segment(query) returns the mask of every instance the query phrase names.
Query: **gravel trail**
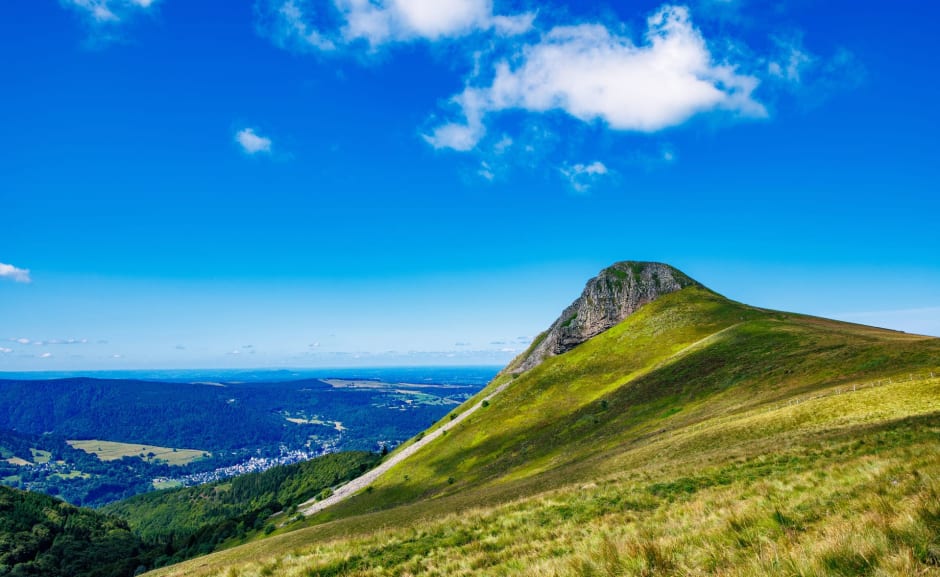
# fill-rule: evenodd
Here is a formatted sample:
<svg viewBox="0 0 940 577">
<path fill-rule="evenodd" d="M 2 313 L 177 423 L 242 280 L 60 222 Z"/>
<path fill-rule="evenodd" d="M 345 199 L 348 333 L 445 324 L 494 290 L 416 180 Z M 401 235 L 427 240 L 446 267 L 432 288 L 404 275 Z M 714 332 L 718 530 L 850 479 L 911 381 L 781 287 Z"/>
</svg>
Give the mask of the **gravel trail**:
<svg viewBox="0 0 940 577">
<path fill-rule="evenodd" d="M 501 392 L 509 385 L 510 381 L 496 388 L 493 392 L 448 423 L 433 432 L 426 434 L 423 438 L 392 456 L 378 466 L 340 487 L 329 497 L 321 501 L 313 499 L 307 501 L 298 507 L 299 512 L 306 516 L 315 514 L 330 506 L 345 500 L 371 484 L 379 477 L 399 463 L 442 435 L 479 409 L 484 401 L 488 401 Z"/>
</svg>

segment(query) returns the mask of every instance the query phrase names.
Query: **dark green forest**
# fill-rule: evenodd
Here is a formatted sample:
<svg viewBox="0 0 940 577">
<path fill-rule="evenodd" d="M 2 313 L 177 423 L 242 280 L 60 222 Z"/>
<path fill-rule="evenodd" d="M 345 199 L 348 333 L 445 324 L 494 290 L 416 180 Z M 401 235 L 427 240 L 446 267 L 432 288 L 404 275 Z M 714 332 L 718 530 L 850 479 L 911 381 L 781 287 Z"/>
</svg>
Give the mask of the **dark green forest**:
<svg viewBox="0 0 940 577">
<path fill-rule="evenodd" d="M 376 450 L 376 440 L 407 439 L 447 412 L 450 407 L 437 403 L 405 403 L 391 388 L 336 388 L 322 381 L 313 379 L 272 383 L 226 383 L 222 385 L 80 378 L 38 381 L 0 380 L 0 429 L 35 435 L 50 433 L 64 439 L 94 439 L 203 450 L 213 452 L 276 447 L 281 444 L 300 447 L 313 435 L 327 436 L 336 432 L 331 426 L 291 423 L 284 415 L 316 415 L 342 423 L 347 431 L 341 448 L 345 450 Z M 439 387 L 421 390 L 440 400 L 446 398 L 461 401 L 480 387 Z"/>
<path fill-rule="evenodd" d="M 146 568 L 152 553 L 131 530 L 128 522 L 87 509 L 78 508 L 48 496 L 0 486 L 0 576 L 83 577 L 129 577 Z"/>
<path fill-rule="evenodd" d="M 0 576 L 87 577 L 129 577 L 144 570 L 173 563 L 211 552 L 224 544 L 240 542 L 275 529 L 278 518 L 271 518 L 276 513 L 293 514 L 299 504 L 361 474 L 379 462 L 380 454 L 363 452 L 344 452 L 197 487 L 149 493 L 110 506 L 98 511 L 76 507 L 48 496 L 0 486 Z M 279 516 L 280 521 L 289 520 L 288 516 Z"/>
</svg>

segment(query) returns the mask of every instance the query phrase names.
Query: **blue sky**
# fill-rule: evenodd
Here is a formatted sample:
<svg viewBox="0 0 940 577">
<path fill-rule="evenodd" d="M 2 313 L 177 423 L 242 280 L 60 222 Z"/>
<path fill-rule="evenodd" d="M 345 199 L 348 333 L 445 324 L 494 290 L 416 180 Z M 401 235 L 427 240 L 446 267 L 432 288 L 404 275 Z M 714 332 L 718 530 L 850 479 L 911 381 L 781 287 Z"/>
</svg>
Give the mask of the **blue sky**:
<svg viewBox="0 0 940 577">
<path fill-rule="evenodd" d="M 717 291 L 744 302 L 940 336 L 938 77 L 937 7 L 919 3 L 702 0 L 687 3 L 448 0 L 264 0 L 239 2 L 166 0 L 8 0 L 0 15 L 0 371 L 93 369 L 505 363 L 577 296 L 586 279 L 617 259 L 670 262 Z"/>
</svg>

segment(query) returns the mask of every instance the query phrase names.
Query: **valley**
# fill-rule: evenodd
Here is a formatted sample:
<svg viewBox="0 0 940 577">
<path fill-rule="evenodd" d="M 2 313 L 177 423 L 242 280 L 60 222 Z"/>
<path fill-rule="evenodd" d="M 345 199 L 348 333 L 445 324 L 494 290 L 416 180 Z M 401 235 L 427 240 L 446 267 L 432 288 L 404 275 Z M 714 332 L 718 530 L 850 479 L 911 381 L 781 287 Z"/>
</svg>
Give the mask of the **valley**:
<svg viewBox="0 0 940 577">
<path fill-rule="evenodd" d="M 427 370 L 426 375 L 450 382 L 407 384 L 394 379 L 401 369 L 386 370 L 394 380 L 387 382 L 367 371 L 368 377 L 274 381 L 205 381 L 166 381 L 82 378 L 0 380 L 0 483 L 55 495 L 77 505 L 99 506 L 149 490 L 196 485 L 303 461 L 336 451 L 390 449 L 423 429 L 480 389 L 479 374 L 493 376 L 495 369 L 449 370 Z"/>
</svg>

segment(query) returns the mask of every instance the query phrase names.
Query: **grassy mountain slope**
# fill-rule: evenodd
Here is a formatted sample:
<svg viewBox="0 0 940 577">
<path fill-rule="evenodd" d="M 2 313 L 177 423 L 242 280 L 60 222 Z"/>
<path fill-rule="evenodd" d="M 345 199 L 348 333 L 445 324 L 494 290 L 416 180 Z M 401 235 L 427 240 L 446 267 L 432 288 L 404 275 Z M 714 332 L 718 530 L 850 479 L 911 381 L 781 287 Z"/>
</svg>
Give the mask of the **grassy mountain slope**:
<svg viewBox="0 0 940 577">
<path fill-rule="evenodd" d="M 626 575 L 781 575 L 940 574 L 940 508 L 938 504 L 940 402 L 940 366 L 940 340 L 804 316 L 767 311 L 736 303 L 700 287 L 692 287 L 658 298 L 606 332 L 515 377 L 505 371 L 487 389 L 515 379 L 492 403 L 377 481 L 372 488 L 308 521 L 317 525 L 165 570 L 162 575 L 379 575 L 383 574 Z"/>
</svg>

